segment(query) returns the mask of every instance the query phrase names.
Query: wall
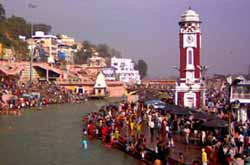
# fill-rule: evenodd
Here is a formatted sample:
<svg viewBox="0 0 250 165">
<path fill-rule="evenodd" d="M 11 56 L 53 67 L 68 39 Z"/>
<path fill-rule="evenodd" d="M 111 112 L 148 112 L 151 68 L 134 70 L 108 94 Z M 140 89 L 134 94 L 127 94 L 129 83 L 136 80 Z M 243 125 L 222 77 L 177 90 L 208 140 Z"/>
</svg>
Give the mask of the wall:
<svg viewBox="0 0 250 165">
<path fill-rule="evenodd" d="M 109 93 L 109 97 L 120 97 L 124 96 L 126 90 L 124 86 L 109 86 L 107 89 Z"/>
</svg>

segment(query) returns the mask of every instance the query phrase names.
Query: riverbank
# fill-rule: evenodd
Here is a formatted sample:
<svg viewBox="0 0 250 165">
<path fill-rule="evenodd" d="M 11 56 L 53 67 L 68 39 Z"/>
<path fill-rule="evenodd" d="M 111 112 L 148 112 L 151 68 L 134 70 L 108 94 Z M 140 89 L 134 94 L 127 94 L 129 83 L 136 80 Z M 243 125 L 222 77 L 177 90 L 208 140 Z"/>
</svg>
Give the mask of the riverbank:
<svg viewBox="0 0 250 165">
<path fill-rule="evenodd" d="M 182 107 L 178 107 L 174 105 L 168 105 L 162 110 L 149 106 L 140 101 L 140 102 L 131 103 L 123 102 L 117 105 L 107 105 L 103 107 L 96 112 L 92 112 L 83 118 L 83 133 L 87 134 L 90 138 L 94 137 L 102 140 L 105 146 L 112 146 L 114 145 L 123 151 L 142 161 L 149 160 L 153 163 L 153 161 L 158 159 L 165 164 L 171 158 L 180 163 L 192 164 L 195 162 L 201 162 L 201 153 L 206 152 L 206 160 L 215 164 L 228 164 L 239 159 L 243 161 L 248 162 L 250 156 L 249 141 L 249 137 L 250 133 L 249 128 L 249 121 L 245 124 L 235 121 L 230 128 L 233 133 L 231 137 L 228 136 L 228 118 L 220 113 L 217 114 L 213 112 L 201 112 L 187 108 Z"/>
<path fill-rule="evenodd" d="M 50 105 L 62 105 L 62 106 L 66 104 L 82 104 L 90 101 L 91 102 L 96 101 L 103 102 L 103 105 L 105 105 L 105 103 L 111 103 L 116 104 L 119 102 L 126 100 L 126 98 L 122 97 L 118 98 L 117 96 L 116 98 L 110 97 L 111 98 L 106 98 L 99 100 L 94 100 L 84 99 L 70 102 L 60 102 L 56 101 L 52 102 L 48 101 L 47 102 L 43 101 L 37 104 L 35 103 L 36 104 L 25 103 L 25 105 L 18 108 L 8 108 L 0 110 L 0 115 L 6 115 L 17 116 L 21 116 L 23 112 L 28 111 L 42 111 L 42 110 L 47 108 Z"/>
<path fill-rule="evenodd" d="M 168 127 L 168 122 L 170 126 L 171 120 L 170 114 L 161 115 L 155 110 L 145 107 L 141 103 L 129 104 L 125 102 L 120 102 L 122 103 L 114 105 L 112 104 L 104 106 L 96 112 L 93 112 L 82 118 L 83 124 L 83 134 L 88 137 L 89 140 L 95 138 L 100 139 L 105 146 L 116 148 L 141 161 L 147 163 L 154 163 L 154 161 L 159 160 L 164 164 L 167 163 L 178 163 L 192 164 L 197 161 L 201 160 L 200 156 L 201 146 L 194 144 L 187 144 L 184 137 L 186 133 L 182 132 L 177 132 L 173 127 Z M 160 125 L 158 124 L 157 120 L 161 118 Z M 190 143 L 193 142 L 190 136 Z"/>
<path fill-rule="evenodd" d="M 88 101 L 88 95 L 84 93 L 75 93 L 74 91 L 61 87 L 56 84 L 49 82 L 35 82 L 23 84 L 18 83 L 18 81 L 14 79 L 8 79 L 6 78 L 0 82 L 0 115 L 20 115 L 22 111 L 32 108 L 40 110 L 44 107 L 42 106 L 47 106 L 51 104 L 57 104 L 76 103 L 76 104 Z M 115 101 L 121 98 L 104 98 L 108 101 L 111 100 Z"/>
<path fill-rule="evenodd" d="M 1 164 L 8 165 L 19 165 L 23 164 L 28 165 L 42 165 L 49 164 L 47 165 L 56 164 L 64 165 L 73 164 L 77 165 L 80 164 L 103 164 L 116 165 L 123 162 L 123 165 L 142 165 L 142 163 L 124 153 L 120 152 L 115 149 L 110 149 L 103 147 L 100 141 L 88 141 L 88 151 L 82 149 L 81 145 L 82 131 L 81 133 L 82 124 L 78 117 L 85 115 L 98 109 L 108 102 L 101 100 L 90 100 L 90 101 L 77 104 L 53 104 L 46 106 L 44 106 L 42 111 L 37 111 L 33 109 L 30 109 L 24 112 L 21 117 L 15 116 L 0 116 L 0 156 Z"/>
</svg>

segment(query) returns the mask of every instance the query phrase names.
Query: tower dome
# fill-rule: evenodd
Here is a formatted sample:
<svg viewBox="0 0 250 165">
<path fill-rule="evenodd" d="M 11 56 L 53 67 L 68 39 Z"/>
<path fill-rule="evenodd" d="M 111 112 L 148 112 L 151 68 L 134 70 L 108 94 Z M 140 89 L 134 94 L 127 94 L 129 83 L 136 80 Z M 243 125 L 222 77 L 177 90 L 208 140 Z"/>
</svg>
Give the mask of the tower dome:
<svg viewBox="0 0 250 165">
<path fill-rule="evenodd" d="M 189 9 L 184 12 L 182 16 L 181 14 L 180 24 L 182 22 L 200 22 L 199 15 L 200 14 L 197 14 L 193 9 L 192 11 L 190 7 Z"/>
</svg>

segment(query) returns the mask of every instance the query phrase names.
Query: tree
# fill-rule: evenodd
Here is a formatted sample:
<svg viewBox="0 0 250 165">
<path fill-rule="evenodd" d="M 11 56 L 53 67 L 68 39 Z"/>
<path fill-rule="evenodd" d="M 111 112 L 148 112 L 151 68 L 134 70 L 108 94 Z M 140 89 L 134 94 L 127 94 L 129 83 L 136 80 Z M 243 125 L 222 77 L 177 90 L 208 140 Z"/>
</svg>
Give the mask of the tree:
<svg viewBox="0 0 250 165">
<path fill-rule="evenodd" d="M 112 58 L 113 57 L 118 57 L 118 58 L 122 57 L 121 54 L 121 52 L 120 51 L 113 48 L 112 48 L 110 52 Z"/>
<path fill-rule="evenodd" d="M 120 51 L 116 50 L 117 49 L 112 48 L 106 44 L 99 44 L 97 47 L 97 51 L 98 51 L 100 56 L 103 57 L 107 58 L 116 57 L 121 57 L 121 55 Z"/>
<path fill-rule="evenodd" d="M 34 32 L 39 31 L 41 31 L 45 33 L 45 34 L 49 34 L 51 31 L 52 27 L 49 25 L 41 23 L 37 24 L 34 24 L 33 26 L 33 30 Z"/>
<path fill-rule="evenodd" d="M 143 59 L 139 59 L 137 64 L 136 62 L 135 65 L 135 69 L 138 70 L 139 70 L 139 75 L 140 73 L 141 78 L 145 78 L 143 77 L 147 76 L 147 72 L 148 68 L 147 64 Z"/>
<path fill-rule="evenodd" d="M 110 53 L 110 47 L 108 45 L 104 44 L 100 44 L 97 46 L 97 50 L 100 56 L 103 57 L 110 57 L 111 56 Z"/>
<path fill-rule="evenodd" d="M 6 15 L 5 10 L 2 4 L 0 2 L 0 21 L 1 21 L 5 20 L 6 16 L 5 13 Z"/>
<path fill-rule="evenodd" d="M 85 40 L 82 44 L 82 48 L 75 54 L 74 59 L 74 63 L 77 64 L 82 64 L 87 63 L 88 58 L 90 58 L 92 53 L 92 49 L 91 51 L 92 46 L 90 42 L 86 41 Z"/>
<path fill-rule="evenodd" d="M 31 28 L 30 24 L 28 24 L 24 18 L 15 16 L 11 16 L 11 17 L 7 19 L 5 24 L 7 28 L 7 32 L 10 38 L 11 37 L 13 39 L 18 39 L 19 35 L 30 37 L 30 30 L 31 32 L 30 28 Z"/>
<path fill-rule="evenodd" d="M 31 24 L 27 22 L 24 18 L 16 16 L 12 16 L 6 19 L 5 12 L 3 5 L 0 2 L 0 41 L 3 45 L 5 47 L 12 49 L 14 53 L 16 59 L 19 60 L 26 59 L 28 56 L 28 47 L 27 43 L 19 39 L 19 36 L 26 36 L 27 38 L 31 37 Z M 40 23 L 42 24 L 37 24 L 35 28 L 36 28 L 45 32 L 50 32 L 52 26 L 44 24 Z"/>
<path fill-rule="evenodd" d="M 11 42 L 4 34 L 0 32 L 0 43 L 1 43 L 6 47 L 10 48 L 11 46 Z"/>
<path fill-rule="evenodd" d="M 112 48 L 106 44 L 102 44 L 96 45 L 93 44 L 88 41 L 83 41 L 82 46 L 82 47 L 76 54 L 74 58 L 74 62 L 77 64 L 80 64 L 87 63 L 88 58 L 89 58 L 94 54 L 92 53 L 98 52 L 100 57 L 101 57 L 105 58 L 106 62 L 106 63 L 109 67 L 110 63 L 110 58 L 115 56 L 116 57 L 121 57 L 121 53 L 117 50 L 113 48 Z"/>
<path fill-rule="evenodd" d="M 29 56 L 28 46 L 27 43 L 20 40 L 14 40 L 12 43 L 12 45 L 15 51 L 15 58 L 18 60 L 23 60 L 28 58 Z"/>
</svg>

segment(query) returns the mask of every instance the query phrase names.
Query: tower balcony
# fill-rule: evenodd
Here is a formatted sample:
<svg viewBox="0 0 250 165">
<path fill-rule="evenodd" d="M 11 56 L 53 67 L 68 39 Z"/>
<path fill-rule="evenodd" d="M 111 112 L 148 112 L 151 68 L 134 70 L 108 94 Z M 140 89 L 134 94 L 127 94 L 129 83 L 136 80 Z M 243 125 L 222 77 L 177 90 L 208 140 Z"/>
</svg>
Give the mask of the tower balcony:
<svg viewBox="0 0 250 165">
<path fill-rule="evenodd" d="M 187 65 L 185 69 L 187 71 L 194 71 L 195 69 L 194 65 Z"/>
</svg>

